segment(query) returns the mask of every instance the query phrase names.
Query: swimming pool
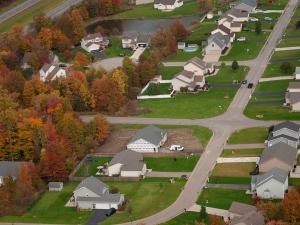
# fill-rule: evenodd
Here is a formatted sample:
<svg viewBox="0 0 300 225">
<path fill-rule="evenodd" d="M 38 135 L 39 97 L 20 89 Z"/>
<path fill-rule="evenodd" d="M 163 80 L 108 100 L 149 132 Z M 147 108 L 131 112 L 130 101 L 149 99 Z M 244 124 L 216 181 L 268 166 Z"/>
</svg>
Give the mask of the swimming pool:
<svg viewBox="0 0 300 225">
<path fill-rule="evenodd" d="M 189 45 L 183 49 L 185 52 L 193 52 L 197 51 L 199 47 L 197 46 L 199 45 L 194 44 L 190 44 L 192 45 Z"/>
</svg>

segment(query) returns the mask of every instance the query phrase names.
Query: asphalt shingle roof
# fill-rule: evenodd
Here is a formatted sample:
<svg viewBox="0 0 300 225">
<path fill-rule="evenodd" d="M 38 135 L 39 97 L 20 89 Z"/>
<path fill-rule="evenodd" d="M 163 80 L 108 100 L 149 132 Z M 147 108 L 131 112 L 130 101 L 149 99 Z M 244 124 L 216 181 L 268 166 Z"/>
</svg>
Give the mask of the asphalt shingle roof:
<svg viewBox="0 0 300 225">
<path fill-rule="evenodd" d="M 230 37 L 228 35 L 224 35 L 220 32 L 216 32 L 218 33 L 213 34 L 208 38 L 208 42 L 209 44 L 213 42 L 217 45 L 222 49 L 228 45 L 230 41 Z"/>
<path fill-rule="evenodd" d="M 119 203 L 122 196 L 121 194 L 104 194 L 98 197 L 77 197 L 76 201 L 86 202 L 103 203 Z"/>
<path fill-rule="evenodd" d="M 292 130 L 296 132 L 299 132 L 300 126 L 298 124 L 288 121 L 284 121 L 286 122 L 283 122 L 274 126 L 273 131 L 273 132 L 276 131 L 286 128 L 290 130 Z"/>
<path fill-rule="evenodd" d="M 136 141 L 137 140 L 142 139 L 147 141 L 153 144 L 153 145 L 157 145 L 160 143 L 164 136 L 166 132 L 163 130 L 153 125 L 150 125 L 138 131 L 134 137 L 128 142 L 131 143 L 132 143 Z"/>
<path fill-rule="evenodd" d="M 11 176 L 17 178 L 19 175 L 20 166 L 23 164 L 27 164 L 27 162 L 13 161 L 0 161 L 0 176 L 6 177 L 7 176 Z"/>
<path fill-rule="evenodd" d="M 268 171 L 268 172 L 261 175 L 257 175 L 252 177 L 252 181 L 251 182 L 255 184 L 256 187 L 258 187 L 264 184 L 269 181 L 269 180 L 274 179 L 283 184 L 284 184 L 286 180 L 288 177 L 288 172 L 285 171 L 276 167 L 275 167 Z"/>
<path fill-rule="evenodd" d="M 111 166 L 119 163 L 122 164 L 122 169 L 120 170 L 129 171 L 139 171 L 143 168 L 144 164 L 143 159 L 143 155 L 140 153 L 133 151 L 129 150 L 125 150 L 121 152 L 117 154 L 116 154 L 110 162 L 108 166 Z"/>
<path fill-rule="evenodd" d="M 95 177 L 94 176 L 90 176 L 82 181 L 81 182 L 77 187 L 75 190 L 75 191 L 79 189 L 84 187 L 88 189 L 99 196 L 103 194 L 104 190 L 108 188 L 107 185 Z"/>
</svg>

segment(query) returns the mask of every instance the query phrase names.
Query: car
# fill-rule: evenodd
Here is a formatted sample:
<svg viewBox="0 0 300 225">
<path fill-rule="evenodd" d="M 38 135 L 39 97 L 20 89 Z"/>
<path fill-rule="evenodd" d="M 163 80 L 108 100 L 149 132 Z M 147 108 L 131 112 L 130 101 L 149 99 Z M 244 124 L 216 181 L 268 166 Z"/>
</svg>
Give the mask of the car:
<svg viewBox="0 0 300 225">
<path fill-rule="evenodd" d="M 249 88 L 247 89 L 252 89 L 253 87 L 253 83 L 249 83 L 247 87 Z"/>
<path fill-rule="evenodd" d="M 274 20 L 270 17 L 265 17 L 264 20 L 267 21 L 272 21 Z"/>
<path fill-rule="evenodd" d="M 114 214 L 115 212 L 116 214 L 116 209 L 115 208 L 111 208 L 111 210 L 110 208 L 106 214 L 107 218 L 108 217 Z"/>
<path fill-rule="evenodd" d="M 169 151 L 183 151 L 184 149 L 184 147 L 180 145 L 171 145 L 169 149 L 171 150 Z"/>
<path fill-rule="evenodd" d="M 241 37 L 237 38 L 237 41 L 242 42 L 246 41 L 246 37 Z"/>
<path fill-rule="evenodd" d="M 248 19 L 252 22 L 256 22 L 260 20 L 259 19 L 254 17 L 250 17 L 250 19 Z"/>
</svg>

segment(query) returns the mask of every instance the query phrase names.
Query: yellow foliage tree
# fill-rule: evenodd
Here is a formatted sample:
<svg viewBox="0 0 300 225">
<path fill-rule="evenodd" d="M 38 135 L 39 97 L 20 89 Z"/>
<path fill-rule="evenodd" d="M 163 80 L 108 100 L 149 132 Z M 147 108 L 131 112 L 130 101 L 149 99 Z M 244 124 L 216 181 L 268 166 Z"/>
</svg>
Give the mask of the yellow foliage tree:
<svg viewBox="0 0 300 225">
<path fill-rule="evenodd" d="M 116 68 L 118 69 L 114 69 L 112 73 L 112 80 L 114 80 L 117 84 L 119 88 L 120 92 L 122 95 L 126 95 L 128 90 L 128 78 L 127 76 L 121 68 Z"/>
</svg>

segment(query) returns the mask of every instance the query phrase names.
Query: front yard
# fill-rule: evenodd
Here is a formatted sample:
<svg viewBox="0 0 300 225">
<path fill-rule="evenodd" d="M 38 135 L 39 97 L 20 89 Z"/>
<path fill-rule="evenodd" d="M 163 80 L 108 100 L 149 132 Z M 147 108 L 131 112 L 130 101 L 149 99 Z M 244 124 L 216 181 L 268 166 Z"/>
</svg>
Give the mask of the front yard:
<svg viewBox="0 0 300 225">
<path fill-rule="evenodd" d="M 248 204 L 252 204 L 252 202 L 251 195 L 246 195 L 244 190 L 220 189 L 222 188 L 208 188 L 203 190 L 197 201 L 198 204 L 209 207 L 213 207 L 223 209 L 229 209 L 231 205 L 232 202 L 235 201 Z"/>
<path fill-rule="evenodd" d="M 211 176 L 216 177 L 250 177 L 250 172 L 253 171 L 256 165 L 255 163 L 218 163 L 212 172 Z"/>
<path fill-rule="evenodd" d="M 217 74 L 212 76 L 207 77 L 206 80 L 211 84 L 231 84 L 235 81 L 240 81 L 240 82 L 244 80 L 247 73 L 248 73 L 249 69 L 249 68 L 244 66 L 240 66 L 236 71 L 232 70 L 231 66 L 227 66 L 223 67 L 220 67 L 220 68 Z"/>
<path fill-rule="evenodd" d="M 282 62 L 276 62 L 278 63 L 273 62 L 273 63 L 268 64 L 266 70 L 264 72 L 262 77 L 265 78 L 273 77 L 284 76 L 291 76 L 294 74 L 292 73 L 284 73 L 280 68 Z M 295 66 L 300 66 L 300 61 L 286 61 L 289 62 L 292 66 L 297 67 Z"/>
<path fill-rule="evenodd" d="M 254 149 L 224 149 L 221 155 L 221 157 L 229 158 L 242 157 L 257 157 L 261 155 L 263 149 L 256 148 Z"/>
<path fill-rule="evenodd" d="M 210 176 L 209 179 L 209 183 L 214 184 L 250 184 L 251 182 L 251 177 L 220 177 Z"/>
<path fill-rule="evenodd" d="M 229 144 L 245 144 L 260 143 L 264 143 L 268 136 L 268 128 L 266 127 L 254 127 L 252 128 L 248 128 L 237 131 L 232 134 L 229 138 L 227 142 Z"/>
<path fill-rule="evenodd" d="M 191 225 L 195 224 L 196 221 L 199 221 L 200 214 L 197 212 L 185 212 L 176 217 L 172 219 L 167 222 L 160 224 L 161 225 Z M 206 225 L 210 225 L 210 221 L 208 220 L 204 222 Z"/>
</svg>

